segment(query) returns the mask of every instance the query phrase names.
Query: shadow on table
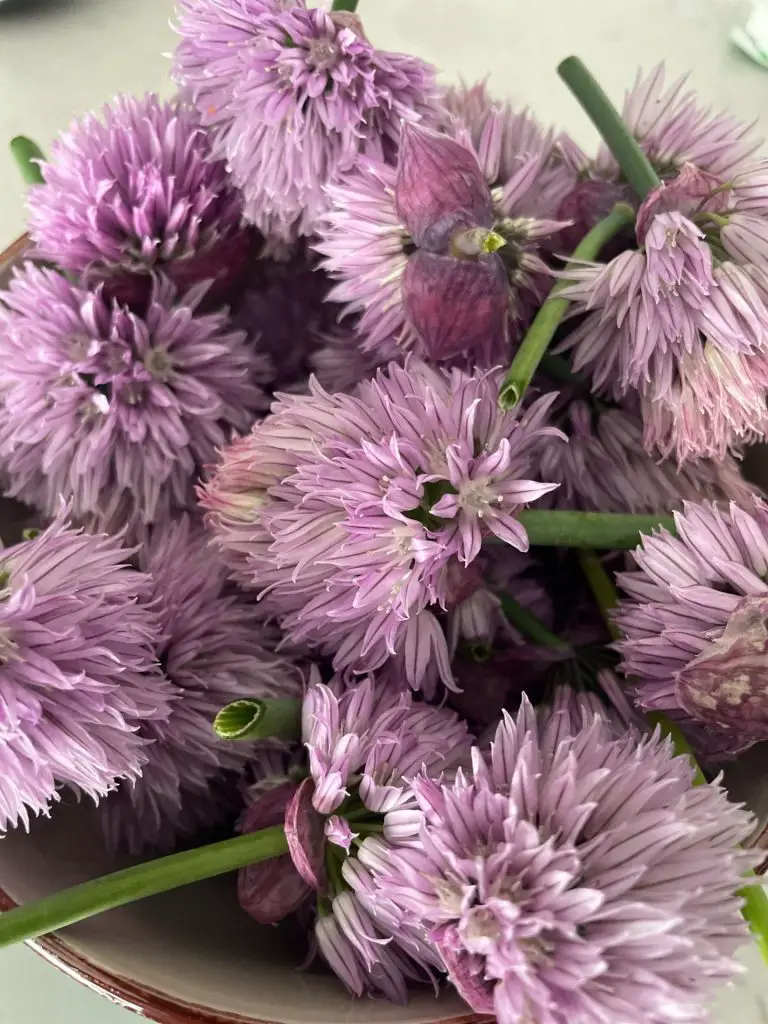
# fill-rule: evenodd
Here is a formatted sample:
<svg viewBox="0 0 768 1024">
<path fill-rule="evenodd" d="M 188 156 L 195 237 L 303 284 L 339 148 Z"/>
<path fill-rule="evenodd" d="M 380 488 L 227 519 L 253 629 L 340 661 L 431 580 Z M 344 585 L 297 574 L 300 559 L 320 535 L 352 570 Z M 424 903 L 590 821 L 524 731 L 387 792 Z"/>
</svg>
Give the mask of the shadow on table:
<svg viewBox="0 0 768 1024">
<path fill-rule="evenodd" d="M 74 10 L 79 6 L 80 0 L 0 0 L 0 32 L 3 24 L 11 21 L 18 22 L 24 19 L 34 19 Z"/>
</svg>

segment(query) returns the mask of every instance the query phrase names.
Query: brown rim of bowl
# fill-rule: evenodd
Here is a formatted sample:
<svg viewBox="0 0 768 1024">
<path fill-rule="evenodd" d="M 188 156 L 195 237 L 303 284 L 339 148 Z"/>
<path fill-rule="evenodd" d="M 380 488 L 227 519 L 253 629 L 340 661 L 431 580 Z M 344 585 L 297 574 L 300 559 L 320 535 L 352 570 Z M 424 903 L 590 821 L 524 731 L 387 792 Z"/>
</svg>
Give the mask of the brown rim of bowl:
<svg viewBox="0 0 768 1024">
<path fill-rule="evenodd" d="M 27 944 L 36 952 L 61 971 L 124 1008 L 138 1012 L 157 1024 L 275 1024 L 232 1014 L 221 1014 L 207 1008 L 170 999 L 161 993 L 98 967 L 74 951 L 58 936 L 52 935 Z M 29 244 L 29 236 L 25 234 L 18 238 L 0 254 L 0 268 L 21 258 Z M 445 1019 L 441 1024 L 493 1024 L 494 1018 L 473 1015 Z M 0 888 L 0 913 L 12 909 L 17 904 Z"/>
<path fill-rule="evenodd" d="M 7 247 L 4 251 L 0 252 L 0 270 L 2 270 L 6 265 L 17 261 L 22 257 L 30 242 L 28 234 L 23 234 Z"/>
</svg>

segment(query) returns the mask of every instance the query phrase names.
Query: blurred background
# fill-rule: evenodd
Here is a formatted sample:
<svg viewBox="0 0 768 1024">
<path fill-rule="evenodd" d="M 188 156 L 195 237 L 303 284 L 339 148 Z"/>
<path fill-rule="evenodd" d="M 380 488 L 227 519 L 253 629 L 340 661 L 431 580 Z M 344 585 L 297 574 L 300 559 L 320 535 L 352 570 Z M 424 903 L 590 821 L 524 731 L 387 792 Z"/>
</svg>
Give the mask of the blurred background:
<svg viewBox="0 0 768 1024">
<path fill-rule="evenodd" d="M 731 29 L 746 22 L 752 4 L 745 0 L 360 0 L 359 10 L 371 40 L 383 48 L 414 52 L 438 65 L 446 79 L 473 81 L 488 76 L 493 93 L 532 107 L 540 120 L 566 128 L 584 147 L 595 148 L 594 132 L 554 73 L 557 62 L 570 53 L 581 55 L 616 101 L 633 80 L 638 64 L 647 70 L 663 58 L 672 76 L 691 71 L 691 82 L 704 100 L 745 120 L 762 122 L 768 137 L 768 72 L 749 60 L 729 43 Z M 0 251 L 24 230 L 23 189 L 4 142 L 19 133 L 31 136 L 47 150 L 50 140 L 77 114 L 97 107 L 120 91 L 170 93 L 168 52 L 173 48 L 172 0 L 0 0 Z M 0 952 L 0 1019 L 6 1024 L 130 1024 L 135 1018 L 62 975 L 24 948 Z M 750 949 L 743 958 L 749 969 L 741 985 L 724 993 L 715 1015 L 721 1024 L 768 1024 L 768 969 Z"/>
</svg>

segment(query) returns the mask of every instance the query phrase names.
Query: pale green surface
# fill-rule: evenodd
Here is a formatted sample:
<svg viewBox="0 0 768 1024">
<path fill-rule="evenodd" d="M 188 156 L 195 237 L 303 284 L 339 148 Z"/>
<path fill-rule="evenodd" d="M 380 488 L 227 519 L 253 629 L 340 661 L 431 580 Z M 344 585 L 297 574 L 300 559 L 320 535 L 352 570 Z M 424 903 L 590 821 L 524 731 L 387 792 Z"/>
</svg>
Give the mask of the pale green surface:
<svg viewBox="0 0 768 1024">
<path fill-rule="evenodd" d="M 140 1018 L 78 984 L 23 946 L 0 951 L 0 1019 L 5 1024 L 138 1024 Z"/>
<path fill-rule="evenodd" d="M 593 138 L 589 125 L 554 72 L 558 62 L 570 53 L 580 54 L 613 98 L 617 98 L 630 83 L 638 62 L 648 69 L 663 56 L 674 75 L 693 69 L 693 81 L 703 98 L 748 120 L 768 118 L 768 74 L 729 47 L 729 29 L 743 18 L 750 5 L 740 0 L 359 0 L 370 37 L 386 47 L 411 49 L 455 75 L 460 69 L 469 81 L 491 72 L 494 92 L 534 106 L 539 116 L 568 128 L 586 146 Z M 28 18 L 7 17 L 0 2 L 0 141 L 26 133 L 46 148 L 54 134 L 77 112 L 97 106 L 120 90 L 170 89 L 166 62 L 159 54 L 172 48 L 174 36 L 168 25 L 172 4 L 167 0 L 27 0 L 32 10 Z M 24 948 L 0 952 L 0 1021 L 4 1024 L 129 1024 L 137 1019 L 62 975 Z M 723 996 L 717 1016 L 721 1023 L 766 1024 L 768 1016 L 759 998 L 768 996 L 768 970 L 749 952 L 750 971 L 743 983 Z M 21 185 L 11 158 L 0 147 L 0 241 L 10 240 L 22 229 Z"/>
</svg>

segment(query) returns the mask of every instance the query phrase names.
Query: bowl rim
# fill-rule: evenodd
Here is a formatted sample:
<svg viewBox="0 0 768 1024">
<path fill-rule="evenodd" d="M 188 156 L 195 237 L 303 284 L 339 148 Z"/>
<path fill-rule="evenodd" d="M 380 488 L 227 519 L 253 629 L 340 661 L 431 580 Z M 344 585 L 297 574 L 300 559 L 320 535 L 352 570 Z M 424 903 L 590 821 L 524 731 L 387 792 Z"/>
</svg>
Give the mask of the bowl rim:
<svg viewBox="0 0 768 1024">
<path fill-rule="evenodd" d="M 189 1004 L 99 967 L 74 950 L 60 936 L 52 935 L 25 944 L 59 970 L 122 1008 L 141 1014 L 157 1024 L 273 1024 L 277 1023 L 229 1013 L 221 1013 L 197 1004 Z M 21 259 L 30 243 L 29 235 L 24 233 L 0 253 L 0 271 Z M 495 1017 L 470 1014 L 449 1018 L 437 1024 L 493 1024 Z M 13 909 L 17 904 L 0 887 L 0 913 Z"/>
<path fill-rule="evenodd" d="M 277 1024 L 272 1022 L 231 1013 L 221 1013 L 197 1004 L 187 1003 L 97 966 L 73 949 L 58 935 L 51 935 L 25 944 L 49 963 L 67 975 L 120 1007 L 142 1015 L 156 1024 Z M 494 1024 L 496 1017 L 469 1014 L 443 1020 L 435 1024 Z M 0 887 L 0 913 L 14 908 L 18 905 Z"/>
</svg>

